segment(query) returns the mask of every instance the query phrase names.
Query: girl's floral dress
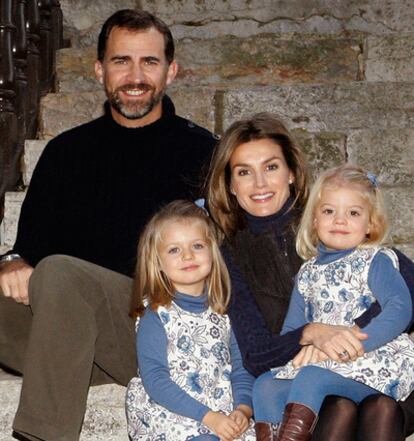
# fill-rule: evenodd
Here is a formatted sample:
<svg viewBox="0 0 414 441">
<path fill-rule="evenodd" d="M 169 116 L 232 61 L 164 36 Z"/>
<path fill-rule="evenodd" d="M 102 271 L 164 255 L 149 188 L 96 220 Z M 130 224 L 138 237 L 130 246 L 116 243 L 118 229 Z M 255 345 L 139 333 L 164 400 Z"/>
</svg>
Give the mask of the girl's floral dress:
<svg viewBox="0 0 414 441">
<path fill-rule="evenodd" d="M 186 311 L 173 302 L 170 307 L 159 307 L 157 312 L 165 329 L 168 340 L 168 360 L 171 378 L 187 393 L 213 410 L 229 414 L 233 409 L 233 402 L 230 378 L 231 369 L 230 348 L 231 327 L 228 317 L 215 313 L 209 308 L 200 314 Z M 128 433 L 131 440 L 160 441 L 186 441 L 202 434 L 211 434 L 210 430 L 200 422 L 187 417 L 176 414 L 159 405 L 150 398 L 145 391 L 139 376 L 133 378 L 129 383 L 127 391 L 126 408 L 128 424 Z M 252 427 L 240 439 L 244 441 L 252 441 L 256 439 Z"/>
<path fill-rule="evenodd" d="M 368 285 L 368 275 L 370 265 L 375 255 L 379 252 L 385 252 L 391 259 L 395 267 L 398 268 L 398 258 L 391 249 L 377 248 L 358 248 L 347 256 L 327 264 L 316 263 L 316 256 L 303 264 L 298 274 L 298 288 L 305 301 L 305 315 L 308 322 L 316 322 L 334 325 L 340 325 L 353 326 L 355 318 L 359 317 L 371 304 L 375 298 Z M 402 334 L 392 341 L 370 352 L 366 353 L 355 361 L 340 363 L 330 360 L 313 364 L 317 366 L 329 369 L 341 375 L 363 383 L 377 390 L 398 400 L 404 400 L 414 388 L 414 343 L 408 334 Z M 295 377 L 298 371 L 290 361 L 286 366 L 273 369 L 276 378 L 283 379 L 290 379 Z"/>
</svg>

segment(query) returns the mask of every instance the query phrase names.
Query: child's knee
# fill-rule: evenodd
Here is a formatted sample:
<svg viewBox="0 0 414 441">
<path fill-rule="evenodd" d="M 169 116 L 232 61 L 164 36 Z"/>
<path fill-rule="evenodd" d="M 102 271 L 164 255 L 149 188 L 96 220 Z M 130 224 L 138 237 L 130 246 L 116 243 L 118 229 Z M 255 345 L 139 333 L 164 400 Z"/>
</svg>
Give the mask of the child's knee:
<svg viewBox="0 0 414 441">
<path fill-rule="evenodd" d="M 261 398 L 268 393 L 268 391 L 272 389 L 273 384 L 275 381 L 271 372 L 267 372 L 261 375 L 255 380 L 253 388 L 253 397 L 259 397 Z"/>
</svg>

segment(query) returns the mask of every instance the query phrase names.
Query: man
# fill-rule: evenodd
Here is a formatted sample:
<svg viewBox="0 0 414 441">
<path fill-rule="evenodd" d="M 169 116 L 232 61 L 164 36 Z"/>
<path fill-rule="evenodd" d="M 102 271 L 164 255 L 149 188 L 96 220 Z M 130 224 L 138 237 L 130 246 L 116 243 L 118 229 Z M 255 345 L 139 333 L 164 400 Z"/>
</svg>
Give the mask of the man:
<svg viewBox="0 0 414 441">
<path fill-rule="evenodd" d="M 84 415 L 89 385 L 113 381 L 125 386 L 136 371 L 134 325 L 128 314 L 133 269 L 139 232 L 149 217 L 160 205 L 173 199 L 196 197 L 201 170 L 210 157 L 215 140 L 209 132 L 175 115 L 174 106 L 164 92 L 177 75 L 177 65 L 174 59 L 174 45 L 170 31 L 164 23 L 147 12 L 122 9 L 109 18 L 102 27 L 98 43 L 98 59 L 95 65 L 96 78 L 103 84 L 108 99 L 104 116 L 58 136 L 47 145 L 34 173 L 20 216 L 17 239 L 12 252 L 2 258 L 0 269 L 0 364 L 23 374 L 22 394 L 13 426 L 17 439 L 44 440 L 78 440 Z"/>
</svg>

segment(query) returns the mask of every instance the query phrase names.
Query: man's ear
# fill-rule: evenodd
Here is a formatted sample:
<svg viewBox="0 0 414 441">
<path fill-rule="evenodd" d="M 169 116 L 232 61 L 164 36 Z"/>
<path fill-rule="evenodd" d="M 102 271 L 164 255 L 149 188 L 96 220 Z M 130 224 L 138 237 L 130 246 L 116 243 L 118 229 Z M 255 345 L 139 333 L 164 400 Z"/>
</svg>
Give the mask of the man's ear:
<svg viewBox="0 0 414 441">
<path fill-rule="evenodd" d="M 176 61 L 174 59 L 170 64 L 168 68 L 166 81 L 166 85 L 169 86 L 174 80 L 178 72 L 178 65 Z"/>
<path fill-rule="evenodd" d="M 102 63 L 98 60 L 96 60 L 94 66 L 95 74 L 96 78 L 100 84 L 103 84 L 103 68 Z"/>
</svg>

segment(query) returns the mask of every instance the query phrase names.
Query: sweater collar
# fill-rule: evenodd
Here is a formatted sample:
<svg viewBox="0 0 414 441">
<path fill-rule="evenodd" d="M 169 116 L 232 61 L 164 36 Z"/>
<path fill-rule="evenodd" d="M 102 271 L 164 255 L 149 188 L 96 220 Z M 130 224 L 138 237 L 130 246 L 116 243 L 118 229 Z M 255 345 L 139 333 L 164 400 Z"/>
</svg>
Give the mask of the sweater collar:
<svg viewBox="0 0 414 441">
<path fill-rule="evenodd" d="M 174 296 L 174 302 L 180 307 L 185 310 L 198 313 L 206 310 L 208 306 L 208 296 L 206 292 L 205 292 L 199 296 L 193 296 L 183 293 L 177 291 Z"/>
<path fill-rule="evenodd" d="M 336 250 L 327 248 L 322 242 L 319 242 L 317 248 L 318 254 L 317 259 L 317 263 L 324 264 L 328 264 L 345 257 L 350 254 L 356 249 L 355 247 L 347 249 L 341 250 Z"/>
<path fill-rule="evenodd" d="M 121 131 L 125 133 L 135 133 L 139 132 L 143 134 L 149 132 L 151 133 L 158 132 L 158 130 L 164 129 L 170 126 L 176 114 L 175 111 L 175 107 L 171 99 L 166 95 L 162 98 L 162 117 L 150 124 L 146 125 L 142 127 L 131 128 L 123 126 L 119 124 L 113 119 L 109 103 L 107 100 L 104 104 L 104 116 L 107 120 L 111 127 L 116 130 Z"/>
<path fill-rule="evenodd" d="M 268 231 L 284 232 L 286 227 L 291 223 L 294 217 L 296 210 L 293 208 L 291 208 L 294 202 L 294 198 L 289 197 L 282 207 L 275 213 L 268 216 L 258 217 L 245 212 L 247 223 L 250 230 L 253 234 L 259 234 L 263 232 Z"/>
</svg>

